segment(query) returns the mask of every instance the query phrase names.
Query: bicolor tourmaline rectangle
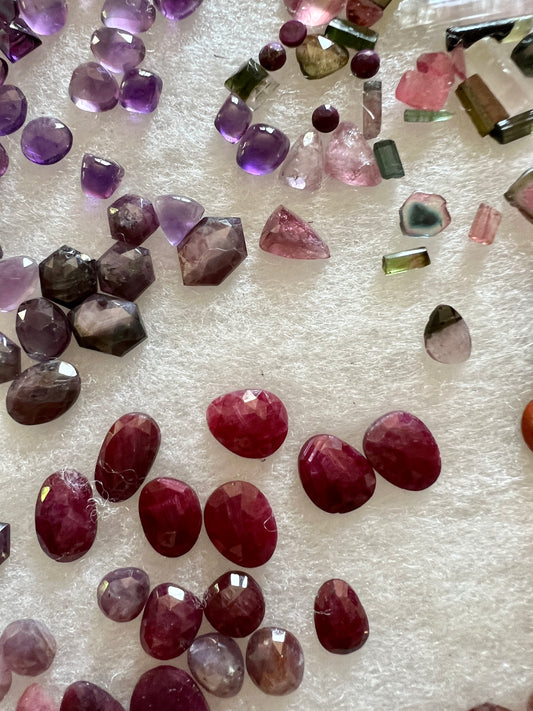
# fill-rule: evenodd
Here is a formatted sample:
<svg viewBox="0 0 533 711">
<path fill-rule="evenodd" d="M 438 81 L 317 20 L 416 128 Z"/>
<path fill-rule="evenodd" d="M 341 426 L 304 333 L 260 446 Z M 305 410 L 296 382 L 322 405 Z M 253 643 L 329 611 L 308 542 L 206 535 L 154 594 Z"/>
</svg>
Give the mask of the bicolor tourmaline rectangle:
<svg viewBox="0 0 533 711">
<path fill-rule="evenodd" d="M 473 74 L 460 84 L 456 90 L 456 94 L 476 128 L 479 134 L 483 137 L 489 134 L 497 123 L 510 117 L 506 110 L 490 90 L 481 77 L 477 74 Z"/>
</svg>

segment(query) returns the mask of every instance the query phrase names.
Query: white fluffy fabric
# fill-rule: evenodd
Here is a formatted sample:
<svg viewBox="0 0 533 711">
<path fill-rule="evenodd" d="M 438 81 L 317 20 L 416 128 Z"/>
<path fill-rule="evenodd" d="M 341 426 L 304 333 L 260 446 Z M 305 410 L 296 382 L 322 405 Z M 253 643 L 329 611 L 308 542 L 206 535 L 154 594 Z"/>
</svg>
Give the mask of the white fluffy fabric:
<svg viewBox="0 0 533 711">
<path fill-rule="evenodd" d="M 252 481 L 269 497 L 279 526 L 279 546 L 269 563 L 253 572 L 266 596 L 265 624 L 288 628 L 299 637 L 307 659 L 304 680 L 298 692 L 281 699 L 266 697 L 247 679 L 240 695 L 228 701 L 209 697 L 211 710 L 292 711 L 464 711 L 486 699 L 522 711 L 533 683 L 531 608 L 532 455 L 520 436 L 520 414 L 533 395 L 531 375 L 531 265 L 533 226 L 503 199 L 503 193 L 524 170 L 533 167 L 533 137 L 505 146 L 480 138 L 452 91 L 447 106 L 455 115 L 449 123 L 408 125 L 393 92 L 403 71 L 414 67 L 419 53 L 444 49 L 444 26 L 401 30 L 394 1 L 378 24 L 384 100 L 382 137 L 395 139 L 405 167 L 405 177 L 370 188 L 353 188 L 329 179 L 312 195 L 282 186 L 275 175 L 254 178 L 235 166 L 234 150 L 213 128 L 213 118 L 227 94 L 223 81 L 276 34 L 288 16 L 281 0 L 206 0 L 195 14 L 179 24 L 160 17 L 144 38 L 148 49 L 145 65 L 163 76 L 164 92 L 156 114 L 136 117 L 119 108 L 101 115 L 80 112 L 67 97 L 72 69 L 91 58 L 88 41 L 99 21 L 99 0 L 72 0 L 66 29 L 10 69 L 10 82 L 20 86 L 29 100 L 29 119 L 45 114 L 63 119 L 74 130 L 74 148 L 64 161 L 48 168 L 30 164 L 19 151 L 20 133 L 2 139 L 12 162 L 2 182 L 2 243 L 6 256 L 25 254 L 40 261 L 65 242 L 97 258 L 111 245 L 105 203 L 85 199 L 78 186 L 81 157 L 87 150 L 119 161 L 127 172 L 117 196 L 131 191 L 150 198 L 169 193 L 188 195 L 205 205 L 207 215 L 242 217 L 250 257 L 218 288 L 183 288 L 176 253 L 159 229 L 146 243 L 152 253 L 158 280 L 139 300 L 149 338 L 123 359 L 80 349 L 74 341 L 63 356 L 80 370 L 84 385 L 77 404 L 58 421 L 38 427 L 22 427 L 0 411 L 2 441 L 0 519 L 12 523 L 12 556 L 1 568 L 0 627 L 17 618 L 34 617 L 47 623 L 57 638 L 58 652 L 52 668 L 40 680 L 59 702 L 66 685 L 83 678 L 107 688 L 127 708 L 138 675 L 157 664 L 139 647 L 139 619 L 121 626 L 104 618 L 96 604 L 96 586 L 106 572 L 128 564 L 145 568 L 153 585 L 170 580 L 200 595 L 219 574 L 234 567 L 213 548 L 204 531 L 190 554 L 167 560 L 153 551 L 143 536 L 137 513 L 137 496 L 120 505 L 104 504 L 98 496 L 99 532 L 92 550 L 76 563 L 57 564 L 42 553 L 34 532 L 34 503 L 43 479 L 63 466 L 77 469 L 91 479 L 104 434 L 118 416 L 133 410 L 149 412 L 162 426 L 162 448 L 149 477 L 174 476 L 193 484 L 203 504 L 215 486 L 233 478 Z M 443 465 L 439 481 L 421 494 L 399 490 L 379 477 L 374 497 L 360 510 L 344 515 L 327 515 L 305 496 L 297 472 L 298 449 L 311 434 L 334 433 L 360 450 L 365 429 L 379 416 L 395 408 L 409 410 L 428 424 L 440 447 Z M 247 461 L 228 452 L 210 435 L 205 422 L 206 405 L 219 394 L 246 387 L 270 389 L 284 400 L 290 415 L 290 431 L 283 448 L 265 461 Z M 256 112 L 256 119 L 282 128 L 293 141 L 309 127 L 312 110 L 320 103 L 333 102 L 343 119 L 362 124 L 362 84 L 345 69 L 318 82 L 303 79 L 291 51 L 276 95 Z M 320 584 L 333 576 L 351 583 L 370 617 L 370 638 L 362 650 L 346 656 L 329 655 L 318 643 L 313 626 L 313 600 Z M 401 234 L 398 216 L 399 205 L 416 189 L 445 196 L 453 223 L 426 243 L 433 263 L 425 269 L 386 278 L 381 270 L 381 255 L 423 244 Z M 260 251 L 257 240 L 269 215 L 281 203 L 308 221 L 331 247 L 331 259 L 321 263 L 288 261 Z M 423 347 L 423 329 L 431 311 L 441 302 L 454 306 L 471 328 L 472 358 L 458 367 L 431 361 Z M 504 212 L 495 243 L 488 248 L 468 241 L 469 227 L 482 200 Z M 2 707 L 11 711 L 30 679 L 16 678 Z M 0 314 L 0 330 L 15 337 L 15 314 Z M 174 662 L 186 669 L 185 654 Z M 527 103 L 533 105 L 532 79 Z"/>
</svg>

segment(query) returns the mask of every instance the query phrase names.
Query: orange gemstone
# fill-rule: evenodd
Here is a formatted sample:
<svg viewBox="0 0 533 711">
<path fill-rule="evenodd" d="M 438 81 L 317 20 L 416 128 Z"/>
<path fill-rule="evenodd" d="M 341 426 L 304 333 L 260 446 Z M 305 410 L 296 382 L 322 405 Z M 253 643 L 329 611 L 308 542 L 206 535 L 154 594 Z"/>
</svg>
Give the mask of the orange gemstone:
<svg viewBox="0 0 533 711">
<path fill-rule="evenodd" d="M 522 434 L 525 442 L 529 448 L 533 451 L 533 400 L 531 400 L 525 408 L 522 416 L 521 425 Z"/>
</svg>

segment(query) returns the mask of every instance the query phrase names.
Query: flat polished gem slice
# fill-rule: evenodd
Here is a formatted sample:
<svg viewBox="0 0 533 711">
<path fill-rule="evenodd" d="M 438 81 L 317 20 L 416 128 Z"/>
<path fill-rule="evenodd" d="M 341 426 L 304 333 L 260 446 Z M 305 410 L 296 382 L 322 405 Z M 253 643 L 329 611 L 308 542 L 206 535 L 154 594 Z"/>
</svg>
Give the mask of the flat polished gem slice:
<svg viewBox="0 0 533 711">
<path fill-rule="evenodd" d="M 265 610 L 265 603 L 263 594 L 259 585 L 252 576 L 241 571 L 230 571 L 220 576 L 210 585 L 204 596 L 204 614 L 212 626 L 219 632 L 230 637 L 242 638 L 249 635 L 258 628 L 264 618 Z"/>
<path fill-rule="evenodd" d="M 317 27 L 326 24 L 342 12 L 346 4 L 346 0 L 283 0 L 294 18 L 309 27 Z"/>
<path fill-rule="evenodd" d="M 289 631 L 275 627 L 265 627 L 256 631 L 249 640 L 246 651 L 246 667 L 249 675 L 255 685 L 266 694 L 280 696 L 291 693 L 299 687 L 302 681 L 304 672 L 304 657 L 302 648 L 296 637 Z"/>
<path fill-rule="evenodd" d="M 68 12 L 67 4 L 66 0 L 19 0 L 20 15 L 26 22 L 32 31 L 39 35 L 44 36 L 52 35 L 60 31 L 66 24 Z"/>
<path fill-rule="evenodd" d="M 61 702 L 60 711 L 125 711 L 123 706 L 117 701 L 106 691 L 100 687 L 88 681 L 77 681 L 72 684 L 66 689 Z"/>
<path fill-rule="evenodd" d="M 316 632 L 321 645 L 328 651 L 335 654 L 349 654 L 361 648 L 368 639 L 369 629 L 368 619 L 362 604 L 352 587 L 342 579 L 331 579 L 321 585 L 314 602 L 314 620 Z"/>
<path fill-rule="evenodd" d="M 514 48 L 511 54 L 511 58 L 515 63 L 523 74 L 528 77 L 533 77 L 533 33 L 530 33 L 523 38 Z"/>
<path fill-rule="evenodd" d="M 43 483 L 38 494 L 35 511 L 35 525 L 38 541 L 43 551 L 51 558 L 59 562 L 70 562 L 81 558 L 93 545 L 97 531 L 97 512 L 90 483 L 83 475 L 73 469 L 62 469 L 48 477 Z"/>
<path fill-rule="evenodd" d="M 9 166 L 9 157 L 7 152 L 4 147 L 0 143 L 0 178 L 6 173 Z"/>
<path fill-rule="evenodd" d="M 341 122 L 338 128 L 333 132 L 332 137 L 326 151 L 325 170 L 328 175 L 348 185 L 370 187 L 379 184 L 382 179 L 372 149 L 354 124 L 349 122 Z"/>
<path fill-rule="evenodd" d="M 206 413 L 208 427 L 215 438 L 225 447 L 239 456 L 261 459 L 272 454 L 283 444 L 288 432 L 288 416 L 285 406 L 277 396 L 267 390 L 250 389 L 236 391 L 220 396 L 211 402 Z"/>
<path fill-rule="evenodd" d="M 25 157 L 32 162 L 41 165 L 49 165 L 57 163 L 68 154 L 72 146 L 73 138 L 72 133 L 68 127 L 56 118 L 43 116 L 28 122 L 21 133 L 21 149 Z"/>
<path fill-rule="evenodd" d="M 429 318 L 424 331 L 424 341 L 426 350 L 429 356 L 440 363 L 453 364 L 464 362 L 471 356 L 471 339 L 468 327 L 461 316 L 453 307 L 441 304 L 434 309 Z"/>
<path fill-rule="evenodd" d="M 145 340 L 147 336 L 137 305 L 133 302 L 105 294 L 94 294 L 86 299 L 83 303 L 71 310 L 68 315 L 74 335 L 78 343 L 82 347 L 121 357 Z"/>
<path fill-rule="evenodd" d="M 450 86 L 454 83 L 455 77 L 455 70 L 453 62 L 449 54 L 444 52 L 434 52 L 430 53 L 425 53 L 419 56 L 416 63 L 417 71 L 443 77 L 445 78 Z"/>
<path fill-rule="evenodd" d="M 298 458 L 298 466 L 301 482 L 306 493 L 316 506 L 328 513 L 347 513 L 359 508 L 369 500 L 374 492 L 376 481 L 374 473 L 370 465 L 363 455 L 347 443 L 333 435 L 321 434 L 312 437 L 303 445 Z"/>
<path fill-rule="evenodd" d="M 405 174 L 402 162 L 398 152 L 396 144 L 393 140 L 388 139 L 375 142 L 373 146 L 373 150 L 380 173 L 383 179 L 403 178 Z"/>
<path fill-rule="evenodd" d="M 419 71 L 409 70 L 403 74 L 396 88 L 395 95 L 398 100 L 414 108 L 419 109 L 437 111 L 442 109 L 445 104 L 449 94 L 450 86 L 446 77 Z"/>
<path fill-rule="evenodd" d="M 283 162 L 287 156 L 290 146 L 290 142 L 287 136 L 279 129 L 266 124 L 258 123 L 250 126 L 243 135 L 237 150 L 236 161 L 240 168 L 253 175 L 266 175 L 277 169 Z"/>
<path fill-rule="evenodd" d="M 330 255 L 329 249 L 325 242 L 320 238 L 310 225 L 282 205 L 280 205 L 269 217 L 261 233 L 259 245 L 263 250 L 282 257 L 293 259 L 327 259 Z"/>
<path fill-rule="evenodd" d="M 174 20 L 181 20 L 194 13 L 201 4 L 203 0 L 154 0 L 157 8 L 167 19 Z"/>
<path fill-rule="evenodd" d="M 5 628 L 0 638 L 0 653 L 8 669 L 19 675 L 26 676 L 37 676 L 47 670 L 51 665 L 55 657 L 57 647 L 56 640 L 47 626 L 38 620 L 30 619 L 21 619 L 12 622 Z"/>
<path fill-rule="evenodd" d="M 176 479 L 165 477 L 159 477 L 147 483 L 141 491 L 138 507 L 141 524 L 146 537 L 151 546 L 161 555 L 172 558 L 182 556 L 191 550 L 198 539 L 202 525 L 202 513 L 200 503 L 196 492 L 184 482 Z"/>
<path fill-rule="evenodd" d="M 488 245 L 493 243 L 502 219 L 502 213 L 498 210 L 485 203 L 481 203 L 479 207 L 469 232 L 469 239 L 480 244 Z"/>
<path fill-rule="evenodd" d="M 39 269 L 37 264 L 33 259 L 23 256 L 19 256 L 6 259 L 0 261 L 0 312 L 7 312 L 12 311 L 34 291 L 38 281 Z"/>
<path fill-rule="evenodd" d="M 348 63 L 349 54 L 347 49 L 328 38 L 321 35 L 308 34 L 303 42 L 296 49 L 296 58 L 298 62 L 302 73 L 304 77 L 311 80 L 323 78 L 339 70 Z"/>
<path fill-rule="evenodd" d="M 406 109 L 404 112 L 404 121 L 412 123 L 427 123 L 447 121 L 455 115 L 451 112 L 446 110 L 431 111 L 416 109 Z"/>
<path fill-rule="evenodd" d="M 89 112 L 104 112 L 112 109 L 117 105 L 119 96 L 119 87 L 115 78 L 106 69 L 96 62 L 89 62 L 80 65 L 73 71 L 69 86 L 69 95 L 73 103 L 82 110 Z"/>
<path fill-rule="evenodd" d="M 142 33 L 149 30 L 155 21 L 156 15 L 156 11 L 155 7 L 150 0 L 105 0 L 102 9 L 101 17 L 102 23 L 108 27 L 112 27 L 125 30 L 134 34 Z"/>
<path fill-rule="evenodd" d="M 184 286 L 195 286 L 218 285 L 224 281 L 242 262 L 247 256 L 246 244 L 240 218 L 228 218 L 208 217 L 202 219 L 186 236 L 179 244 L 177 248 L 183 282 Z"/>
<path fill-rule="evenodd" d="M 494 138 L 501 144 L 506 144 L 523 137 L 533 134 L 533 109 L 531 109 L 503 120 L 496 123 L 490 134 Z"/>
<path fill-rule="evenodd" d="M 17 703 L 15 711 L 60 711 L 58 706 L 44 687 L 37 683 L 33 683 L 22 694 Z"/>
<path fill-rule="evenodd" d="M 39 264 L 39 269 L 41 288 L 43 296 L 66 307 L 74 307 L 96 292 L 97 284 L 96 262 L 88 256 L 67 245 L 63 245 Z"/>
<path fill-rule="evenodd" d="M 230 94 L 222 105 L 215 119 L 214 125 L 217 130 L 225 140 L 231 143 L 237 143 L 242 137 L 250 125 L 252 118 L 252 110 L 240 97 L 234 94 Z"/>
<path fill-rule="evenodd" d="M 8 559 L 10 555 L 10 524 L 0 522 L 0 565 Z"/>
<path fill-rule="evenodd" d="M 17 18 L 8 23 L 0 23 L 0 49 L 11 63 L 17 62 L 42 45 L 42 40 L 32 33 L 26 22 L 20 18 Z"/>
<path fill-rule="evenodd" d="M 129 711 L 189 711 L 209 711 L 208 705 L 201 691 L 195 681 L 184 670 L 168 665 L 161 665 L 146 672 L 140 677 L 133 691 Z"/>
<path fill-rule="evenodd" d="M 400 209 L 400 226 L 404 235 L 416 237 L 428 237 L 436 235 L 445 229 L 452 221 L 446 206 L 446 201 L 441 195 L 418 192 L 414 192 L 405 200 Z"/>
<path fill-rule="evenodd" d="M 241 650 L 234 640 L 221 634 L 214 632 L 197 637 L 189 649 L 187 659 L 189 668 L 194 679 L 204 688 L 212 694 L 221 698 L 228 698 L 237 695 L 242 687 L 244 679 L 244 661 Z"/>
<path fill-rule="evenodd" d="M 522 215 L 530 222 L 533 222 L 533 168 L 525 171 L 508 189 L 504 195 L 505 199 L 512 205 L 517 208 Z M 2 263 L 0 261 L 0 269 Z"/>
<path fill-rule="evenodd" d="M 20 424 L 29 425 L 35 425 L 49 422 L 63 415 L 76 401 L 79 395 L 81 387 L 81 380 L 77 370 L 71 364 L 58 360 L 54 360 L 35 365 L 22 372 L 11 384 L 7 394 L 6 405 L 8 414 Z"/>
<path fill-rule="evenodd" d="M 51 301 L 43 298 L 36 298 L 24 302 L 18 307 L 16 322 L 16 332 L 21 345 L 30 358 L 40 361 L 46 361 L 60 356 L 70 343 L 71 337 L 70 325 L 63 311 Z"/>
<path fill-rule="evenodd" d="M 497 123 L 509 118 L 509 114 L 490 90 L 481 77 L 477 74 L 473 74 L 461 83 L 456 90 L 456 95 L 474 124 L 480 136 L 484 137 L 492 131 Z"/>
<path fill-rule="evenodd" d="M 18 130 L 25 123 L 27 112 L 27 101 L 25 96 L 19 88 L 15 86 L 7 84 L 3 84 L 0 88 L 0 136 L 8 135 Z"/>
<path fill-rule="evenodd" d="M 533 451 L 533 400 L 531 400 L 526 406 L 523 412 L 521 420 L 521 430 L 523 438 L 527 446 Z M 532 703 L 533 706 L 533 700 Z"/>
<path fill-rule="evenodd" d="M 372 0 L 348 0 L 346 7 L 346 17 L 351 22 L 362 27 L 370 27 L 378 21 L 383 16 L 383 9 Z"/>
<path fill-rule="evenodd" d="M 138 246 L 154 233 L 159 226 L 159 222 L 153 205 L 150 200 L 134 194 L 126 194 L 118 199 L 109 206 L 107 210 L 109 226 L 112 238 L 126 243 L 130 245 Z"/>
<path fill-rule="evenodd" d="M 95 470 L 95 485 L 98 492 L 103 498 L 112 502 L 125 501 L 135 494 L 143 483 L 151 468 L 158 452 L 161 438 L 160 428 L 154 419 L 145 413 L 132 412 L 123 415 L 111 426 L 101 446 Z"/>
<path fill-rule="evenodd" d="M 178 656 L 188 649 L 194 640 L 202 621 L 203 614 L 201 601 L 190 592 L 172 583 L 162 583 L 154 588 L 149 597 L 143 614 L 140 631 L 140 639 L 142 647 L 146 653 L 157 659 L 164 660 L 171 659 Z M 135 708 L 132 703 L 131 709 Z"/>
<path fill-rule="evenodd" d="M 125 171 L 121 165 L 114 161 L 87 153 L 83 155 L 81 171 L 81 187 L 83 192 L 89 197 L 100 199 L 107 199 L 112 196 L 119 186 L 124 176 Z"/>
<path fill-rule="evenodd" d="M 100 288 L 104 292 L 133 302 L 155 281 L 155 277 L 151 255 L 149 250 L 143 247 L 129 245 L 123 242 L 117 242 L 96 261 Z"/>
<path fill-rule="evenodd" d="M 127 70 L 124 75 L 120 87 L 120 92 L 119 101 L 122 107 L 131 112 L 136 113 L 145 114 L 154 112 L 158 106 L 162 90 L 163 83 L 161 77 L 153 72 L 140 68 L 136 67 Z"/>
<path fill-rule="evenodd" d="M 375 138 L 380 135 L 382 120 L 382 82 L 378 80 L 370 80 L 364 82 L 363 91 L 363 137 L 367 140 Z"/>
<path fill-rule="evenodd" d="M 156 213 L 160 223 L 160 226 L 170 244 L 176 247 L 185 237 L 199 222 L 202 219 L 205 209 L 200 203 L 186 196 L 174 195 L 164 195 L 155 199 L 154 204 Z"/>
<path fill-rule="evenodd" d="M 121 73 L 130 68 L 135 67 L 142 62 L 145 56 L 145 46 L 142 39 L 124 30 L 104 26 L 97 29 L 92 33 L 90 44 L 91 50 L 96 60 L 108 70 L 115 73 Z"/>
<path fill-rule="evenodd" d="M 324 172 L 324 150 L 319 133 L 315 130 L 310 130 L 300 136 L 293 144 L 279 173 L 279 180 L 284 184 L 292 188 L 300 190 L 306 190 L 310 192 L 318 190 L 321 186 Z"/>
<path fill-rule="evenodd" d="M 325 35 L 331 40 L 344 47 L 348 47 L 357 50 L 373 49 L 378 39 L 378 34 L 372 30 L 354 24 L 348 20 L 336 17 L 330 21 L 325 30 Z"/>
<path fill-rule="evenodd" d="M 363 446 L 365 454 L 373 468 L 391 484 L 410 491 L 419 491 L 427 488 L 435 482 L 441 472 L 441 462 L 439 448 L 433 436 L 424 423 L 412 414 L 402 411 L 394 411 L 384 415 L 370 425 L 364 435 Z"/>
<path fill-rule="evenodd" d="M 383 256 L 382 261 L 382 269 L 386 275 L 396 274 L 419 268 L 423 268 L 430 265 L 430 258 L 427 249 L 424 247 L 388 254 Z"/>
<path fill-rule="evenodd" d="M 150 590 L 149 577 L 142 569 L 132 567 L 116 569 L 106 574 L 100 582 L 97 589 L 97 598 L 98 606 L 106 617 L 117 622 L 127 622 L 136 618 L 144 608 L 148 598 Z"/>
<path fill-rule="evenodd" d="M 266 563 L 274 553 L 277 542 L 277 527 L 273 512 L 265 495 L 251 483 L 240 481 L 230 481 L 217 488 L 209 497 L 204 508 L 204 521 L 207 534 L 213 544 L 222 555 L 237 565 L 245 567 L 257 567 Z"/>
</svg>

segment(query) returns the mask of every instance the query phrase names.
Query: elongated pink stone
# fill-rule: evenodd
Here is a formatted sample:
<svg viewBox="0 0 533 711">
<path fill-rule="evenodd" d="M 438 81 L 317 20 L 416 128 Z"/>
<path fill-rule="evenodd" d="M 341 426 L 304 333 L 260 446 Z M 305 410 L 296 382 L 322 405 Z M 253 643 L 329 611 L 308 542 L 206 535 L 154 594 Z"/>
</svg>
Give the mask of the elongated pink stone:
<svg viewBox="0 0 533 711">
<path fill-rule="evenodd" d="M 447 77 L 441 76 L 427 72 L 413 71 L 407 71 L 402 76 L 396 90 L 395 95 L 398 100 L 414 108 L 425 110 L 437 111 L 443 108 L 448 97 L 450 87 Z"/>
<path fill-rule="evenodd" d="M 169 665 L 161 665 L 146 672 L 140 677 L 133 691 L 130 706 L 130 711 L 209 711 L 208 705 L 199 687 L 189 674 L 183 670 Z"/>
<path fill-rule="evenodd" d="M 18 701 L 15 711 L 59 711 L 59 706 L 52 698 L 45 688 L 37 683 L 33 683 L 22 694 Z"/>
<path fill-rule="evenodd" d="M 473 241 L 482 244 L 488 245 L 493 243 L 502 219 L 502 213 L 496 209 L 485 203 L 481 203 L 479 207 L 469 232 L 469 238 Z"/>
<path fill-rule="evenodd" d="M 60 711 L 125 711 L 123 706 L 105 690 L 98 686 L 88 681 L 77 681 L 70 685 L 64 693 L 60 708 Z"/>
<path fill-rule="evenodd" d="M 260 248 L 267 252 L 283 257 L 293 259 L 327 259 L 330 255 L 328 246 L 307 223 L 282 205 L 280 205 L 269 217 L 261 233 L 259 244 Z"/>
<path fill-rule="evenodd" d="M 346 122 L 341 122 L 338 127 L 333 133 L 326 152 L 325 170 L 327 174 L 349 185 L 370 187 L 379 184 L 382 179 L 372 150 L 354 123 Z"/>
<path fill-rule="evenodd" d="M 363 95 L 363 136 L 366 140 L 378 137 L 381 131 L 382 117 L 382 82 L 379 80 L 369 80 L 364 82 Z"/>
<path fill-rule="evenodd" d="M 362 647 L 368 638 L 369 630 L 368 618 L 362 604 L 352 587 L 342 579 L 331 579 L 322 584 L 315 599 L 314 608 L 314 619 L 315 627 L 319 641 L 327 651 L 337 654 L 347 654 L 353 652 Z"/>
</svg>

